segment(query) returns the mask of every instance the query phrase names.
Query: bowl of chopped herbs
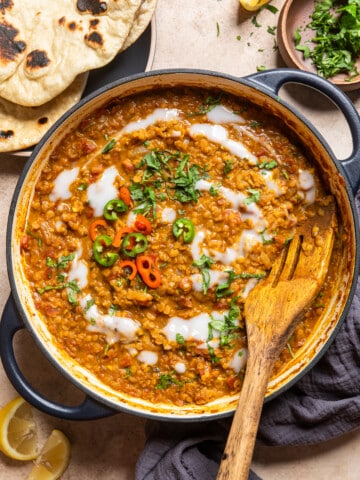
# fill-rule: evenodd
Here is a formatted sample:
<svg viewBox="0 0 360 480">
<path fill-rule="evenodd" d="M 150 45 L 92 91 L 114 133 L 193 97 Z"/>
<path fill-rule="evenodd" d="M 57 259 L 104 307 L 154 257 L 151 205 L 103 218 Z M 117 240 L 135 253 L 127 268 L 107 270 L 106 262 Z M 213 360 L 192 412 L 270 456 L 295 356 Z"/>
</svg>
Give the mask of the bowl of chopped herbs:
<svg viewBox="0 0 360 480">
<path fill-rule="evenodd" d="M 280 54 L 287 65 L 315 73 L 327 79 L 344 90 L 352 90 L 360 88 L 360 0 L 286 0 L 280 13 L 277 34 Z"/>
</svg>

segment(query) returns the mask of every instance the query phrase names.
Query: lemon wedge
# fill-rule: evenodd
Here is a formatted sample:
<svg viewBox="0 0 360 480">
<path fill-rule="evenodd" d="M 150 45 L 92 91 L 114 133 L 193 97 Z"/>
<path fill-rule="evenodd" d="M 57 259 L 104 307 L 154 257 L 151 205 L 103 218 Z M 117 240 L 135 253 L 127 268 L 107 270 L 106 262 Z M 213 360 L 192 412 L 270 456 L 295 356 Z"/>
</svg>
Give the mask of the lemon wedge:
<svg viewBox="0 0 360 480">
<path fill-rule="evenodd" d="M 264 5 L 270 1 L 268 0 L 240 0 L 240 5 L 246 10 L 251 11 L 255 11 L 259 9 Z"/>
<path fill-rule="evenodd" d="M 40 452 L 30 473 L 26 480 L 55 480 L 60 478 L 68 466 L 70 460 L 71 448 L 69 440 L 61 431 L 54 429 L 49 436 Z"/>
<path fill-rule="evenodd" d="M 4 454 L 13 459 L 26 461 L 35 459 L 38 455 L 36 426 L 34 420 L 31 406 L 21 397 L 17 397 L 4 406 L 0 411 L 0 449 Z"/>
</svg>

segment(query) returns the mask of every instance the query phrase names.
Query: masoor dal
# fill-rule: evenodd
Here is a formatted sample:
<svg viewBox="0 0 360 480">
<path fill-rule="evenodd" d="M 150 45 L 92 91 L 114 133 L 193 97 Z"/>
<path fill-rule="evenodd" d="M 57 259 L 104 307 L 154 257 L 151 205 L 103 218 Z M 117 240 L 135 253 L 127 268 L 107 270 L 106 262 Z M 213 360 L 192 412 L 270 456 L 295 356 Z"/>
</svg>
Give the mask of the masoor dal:
<svg viewBox="0 0 360 480">
<path fill-rule="evenodd" d="M 314 167 L 277 119 L 248 103 L 216 91 L 179 89 L 161 90 L 113 101 L 89 116 L 60 142 L 52 153 L 37 182 L 21 245 L 24 265 L 36 306 L 59 348 L 113 389 L 154 403 L 163 402 L 178 405 L 201 404 L 240 391 L 247 358 L 247 349 L 243 305 L 248 294 L 269 271 L 280 250 L 291 240 L 297 227 L 309 217 L 320 215 L 331 200 Z M 331 282 L 329 277 L 320 294 L 291 338 L 275 367 L 276 374 L 305 342 L 328 300 Z"/>
</svg>

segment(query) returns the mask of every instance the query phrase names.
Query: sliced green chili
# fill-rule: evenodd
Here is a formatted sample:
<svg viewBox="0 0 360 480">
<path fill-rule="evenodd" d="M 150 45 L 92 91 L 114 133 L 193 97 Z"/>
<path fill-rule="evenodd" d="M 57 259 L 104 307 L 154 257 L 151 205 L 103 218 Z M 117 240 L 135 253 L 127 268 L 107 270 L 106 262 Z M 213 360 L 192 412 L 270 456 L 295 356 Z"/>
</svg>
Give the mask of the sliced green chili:
<svg viewBox="0 0 360 480">
<path fill-rule="evenodd" d="M 145 251 L 148 245 L 147 238 L 142 233 L 128 233 L 124 238 L 122 242 L 121 249 L 122 253 L 130 257 L 134 257 L 141 253 Z"/>
<path fill-rule="evenodd" d="M 184 243 L 191 243 L 195 236 L 195 227 L 192 221 L 188 219 L 184 218 L 179 218 L 174 222 L 172 230 L 175 237 L 175 238 L 179 239 L 180 237 L 183 239 Z"/>
<path fill-rule="evenodd" d="M 118 213 L 123 213 L 127 211 L 128 207 L 123 200 L 119 199 L 113 199 L 106 203 L 103 212 L 105 219 L 110 220 L 117 220 L 118 218 Z"/>
<path fill-rule="evenodd" d="M 116 262 L 119 257 L 119 254 L 111 251 L 106 251 L 106 247 L 108 247 L 112 244 L 112 240 L 110 236 L 106 235 L 101 235 L 96 238 L 93 247 L 93 251 L 95 260 L 102 266 L 107 267 L 111 267 Z"/>
<path fill-rule="evenodd" d="M 113 149 L 116 143 L 116 141 L 115 139 L 111 139 L 103 148 L 101 153 L 103 154 L 107 153 Z"/>
</svg>

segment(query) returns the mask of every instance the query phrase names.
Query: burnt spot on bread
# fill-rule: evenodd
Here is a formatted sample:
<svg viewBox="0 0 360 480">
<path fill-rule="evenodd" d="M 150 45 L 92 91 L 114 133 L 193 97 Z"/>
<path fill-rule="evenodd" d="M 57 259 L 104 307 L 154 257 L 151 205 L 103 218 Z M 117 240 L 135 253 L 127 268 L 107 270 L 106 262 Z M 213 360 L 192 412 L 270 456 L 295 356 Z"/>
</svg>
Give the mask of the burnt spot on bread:
<svg viewBox="0 0 360 480">
<path fill-rule="evenodd" d="M 50 61 L 48 57 L 46 52 L 42 50 L 34 50 L 30 52 L 29 53 L 26 58 L 26 67 L 31 70 L 35 70 L 46 67 L 50 64 Z"/>
<path fill-rule="evenodd" d="M 0 0 L 0 11 L 4 14 L 6 9 L 10 10 L 13 6 L 13 1 L 11 0 Z"/>
<path fill-rule="evenodd" d="M 10 130 L 0 130 L 0 140 L 5 140 L 13 137 L 14 135 L 14 131 Z"/>
<path fill-rule="evenodd" d="M 96 29 L 96 28 L 99 23 L 99 19 L 92 19 L 92 21 L 91 19 L 89 23 L 90 25 L 90 29 Z"/>
<path fill-rule="evenodd" d="M 89 13 L 95 15 L 104 14 L 107 10 L 107 3 L 103 1 L 95 0 L 77 0 L 77 9 L 82 13 Z"/>
<path fill-rule="evenodd" d="M 79 23 L 79 24 L 75 21 L 74 20 L 67 22 L 65 16 L 64 16 L 59 19 L 58 18 L 58 23 L 61 27 L 65 26 L 72 32 L 76 31 L 77 30 L 82 30 L 81 24 L 81 20 Z"/>
<path fill-rule="evenodd" d="M 85 35 L 85 39 L 86 43 L 95 48 L 99 47 L 103 45 L 103 38 L 100 33 L 94 31 L 89 34 L 87 34 Z"/>
<path fill-rule="evenodd" d="M 40 117 L 42 118 L 38 119 L 38 124 L 41 125 L 45 125 L 48 121 L 48 117 Z"/>
<path fill-rule="evenodd" d="M 19 31 L 7 22 L 2 22 L 0 25 L 0 59 L 6 62 L 10 61 L 14 61 L 18 55 L 24 51 L 26 47 L 26 42 L 19 40 L 15 40 L 16 36 L 18 35 Z"/>
</svg>

